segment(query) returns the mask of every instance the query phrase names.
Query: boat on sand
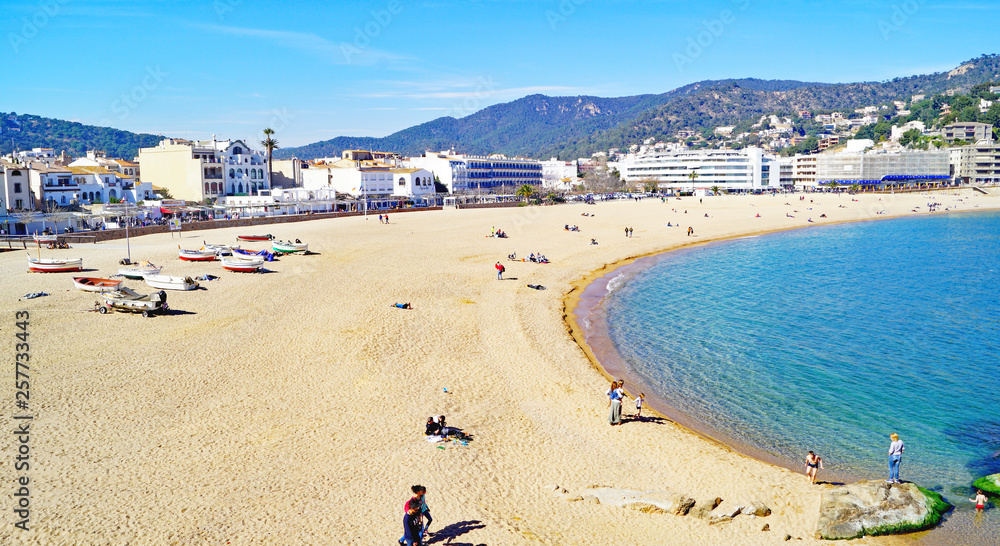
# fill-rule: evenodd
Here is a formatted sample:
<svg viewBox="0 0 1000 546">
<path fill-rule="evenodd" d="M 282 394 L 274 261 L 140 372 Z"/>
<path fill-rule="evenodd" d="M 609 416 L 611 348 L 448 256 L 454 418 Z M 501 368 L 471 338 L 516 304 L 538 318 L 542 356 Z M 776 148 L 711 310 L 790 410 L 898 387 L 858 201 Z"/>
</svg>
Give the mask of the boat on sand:
<svg viewBox="0 0 1000 546">
<path fill-rule="evenodd" d="M 166 301 L 166 293 L 162 290 L 146 295 L 140 294 L 126 287 L 122 287 L 119 291 L 102 293 L 104 303 L 98 305 L 98 310 L 101 314 L 105 314 L 113 310 L 140 313 L 145 317 L 165 312 L 168 308 Z"/>
<path fill-rule="evenodd" d="M 153 288 L 165 290 L 192 290 L 199 287 L 199 283 L 189 276 L 182 277 L 178 276 L 156 275 L 146 275 L 144 278 L 146 284 Z"/>
<path fill-rule="evenodd" d="M 287 254 L 291 253 L 306 252 L 308 249 L 308 244 L 296 240 L 295 242 L 285 241 L 272 241 L 272 248 L 276 253 L 278 252 Z"/>
<path fill-rule="evenodd" d="M 263 266 L 264 260 L 262 257 L 248 258 L 224 258 L 221 259 L 223 268 L 227 270 L 238 272 L 256 272 Z"/>
<path fill-rule="evenodd" d="M 178 247 L 179 257 L 181 260 L 190 261 L 214 261 L 217 257 L 217 251 L 205 249 L 189 250 Z"/>
<path fill-rule="evenodd" d="M 62 259 L 50 259 L 32 258 L 28 253 L 28 262 L 29 270 L 33 272 L 73 272 L 82 270 L 82 258 Z"/>
<path fill-rule="evenodd" d="M 111 279 L 92 277 L 73 277 L 74 286 L 78 289 L 89 292 L 108 292 L 118 290 L 121 288 L 123 281 Z"/>
<path fill-rule="evenodd" d="M 237 241 L 269 241 L 274 239 L 273 235 L 268 234 L 266 235 L 241 235 L 237 236 Z"/>
<path fill-rule="evenodd" d="M 141 280 L 147 275 L 155 275 L 159 274 L 162 268 L 160 266 L 156 266 L 150 262 L 144 260 L 136 264 L 118 269 L 118 274 L 129 279 L 136 280 Z"/>
</svg>

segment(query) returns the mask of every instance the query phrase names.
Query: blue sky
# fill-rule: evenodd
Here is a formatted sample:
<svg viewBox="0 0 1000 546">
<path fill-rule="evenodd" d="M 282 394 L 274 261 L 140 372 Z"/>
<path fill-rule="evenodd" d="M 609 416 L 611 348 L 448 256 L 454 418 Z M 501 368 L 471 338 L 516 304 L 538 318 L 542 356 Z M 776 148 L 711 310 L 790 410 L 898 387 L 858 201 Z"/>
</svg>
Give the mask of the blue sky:
<svg viewBox="0 0 1000 546">
<path fill-rule="evenodd" d="M 1 1 L 4 40 L 0 47 L 5 76 L 0 89 L 0 109 L 180 137 L 260 140 L 263 127 L 273 127 L 283 148 L 340 136 L 382 136 L 444 115 L 462 117 L 487 106 L 531 94 L 619 96 L 664 92 L 698 80 L 737 77 L 833 82 L 868 81 L 947 70 L 981 54 L 1000 52 L 995 32 L 1000 2 L 935 2 L 930 0 L 769 2 L 759 0 L 693 1 L 590 0 L 512 1 L 382 0 L 370 2 L 292 2 L 249 0 L 135 0 L 131 2 L 72 0 Z"/>
</svg>

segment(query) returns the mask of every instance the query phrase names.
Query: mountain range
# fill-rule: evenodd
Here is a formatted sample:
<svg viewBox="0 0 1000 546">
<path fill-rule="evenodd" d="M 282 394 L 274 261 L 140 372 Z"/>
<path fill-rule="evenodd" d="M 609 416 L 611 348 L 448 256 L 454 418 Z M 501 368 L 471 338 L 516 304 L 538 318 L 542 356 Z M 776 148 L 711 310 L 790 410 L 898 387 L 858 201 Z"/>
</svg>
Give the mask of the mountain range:
<svg viewBox="0 0 1000 546">
<path fill-rule="evenodd" d="M 680 130 L 702 132 L 722 126 L 735 126 L 766 114 L 784 114 L 794 117 L 798 110 L 820 111 L 847 110 L 899 100 L 908 101 L 913 94 L 935 95 L 949 91 L 966 92 L 975 84 L 1000 80 L 1000 56 L 993 54 L 972 59 L 949 71 L 891 79 L 886 81 L 835 84 L 786 80 L 734 79 L 701 81 L 661 94 L 611 98 L 587 96 L 553 97 L 538 94 L 491 106 L 463 118 L 443 117 L 405 129 L 385 137 L 339 137 L 299 147 L 280 149 L 275 152 L 276 157 L 310 159 L 320 157 L 338 157 L 344 149 L 366 149 L 397 152 L 406 155 L 449 149 L 472 154 L 502 153 L 510 156 L 573 159 L 611 148 L 625 148 L 649 138 L 667 139 Z"/>
<path fill-rule="evenodd" d="M 625 148 L 649 138 L 667 140 L 683 129 L 705 134 L 721 126 L 747 126 L 766 114 L 782 114 L 793 118 L 800 109 L 815 112 L 842 111 L 899 100 L 908 101 L 913 94 L 937 95 L 951 91 L 964 93 L 977 84 L 1000 81 L 1000 56 L 993 54 L 972 59 L 949 71 L 871 82 L 833 84 L 787 80 L 765 80 L 750 78 L 700 81 L 664 93 L 612 98 L 590 96 L 552 97 L 538 94 L 491 106 L 463 118 L 443 117 L 382 137 L 340 137 L 303 146 L 275 150 L 275 158 L 300 158 L 339 157 L 343 149 L 365 149 L 387 151 L 408 155 L 449 149 L 472 154 L 502 153 L 510 156 L 573 159 L 614 148 Z M 92 149 L 103 150 L 110 157 L 135 158 L 139 148 L 155 146 L 164 136 L 137 133 L 26 114 L 0 113 L 0 153 L 42 147 L 79 156 Z"/>
</svg>

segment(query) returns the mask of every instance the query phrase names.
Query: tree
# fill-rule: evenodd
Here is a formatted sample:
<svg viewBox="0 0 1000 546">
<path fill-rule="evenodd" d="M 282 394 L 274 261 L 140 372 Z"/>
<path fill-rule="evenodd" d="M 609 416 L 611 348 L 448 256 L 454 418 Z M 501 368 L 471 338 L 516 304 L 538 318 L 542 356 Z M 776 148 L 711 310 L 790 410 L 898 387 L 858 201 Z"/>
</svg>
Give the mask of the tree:
<svg viewBox="0 0 1000 546">
<path fill-rule="evenodd" d="M 708 189 L 713 192 L 714 195 L 718 195 L 721 193 L 721 189 L 719 186 L 715 185 Z"/>
<path fill-rule="evenodd" d="M 262 131 L 266 138 L 261 143 L 267 151 L 267 155 L 269 178 L 269 184 L 273 179 L 272 158 L 273 150 L 279 148 L 278 141 L 273 138 L 274 131 L 270 128 L 266 128 Z"/>
<path fill-rule="evenodd" d="M 696 170 L 692 170 L 689 174 L 688 176 L 690 180 L 692 185 L 692 190 L 696 179 L 698 178 L 699 174 Z"/>
<path fill-rule="evenodd" d="M 529 184 L 524 184 L 517 189 L 516 194 L 519 197 L 523 197 L 526 203 L 533 194 L 534 194 L 535 190 L 533 186 Z"/>
<path fill-rule="evenodd" d="M 914 128 L 910 129 L 903 133 L 899 140 L 899 144 L 904 147 L 910 146 L 912 144 L 917 144 L 919 140 L 923 133 L 918 129 Z"/>
</svg>

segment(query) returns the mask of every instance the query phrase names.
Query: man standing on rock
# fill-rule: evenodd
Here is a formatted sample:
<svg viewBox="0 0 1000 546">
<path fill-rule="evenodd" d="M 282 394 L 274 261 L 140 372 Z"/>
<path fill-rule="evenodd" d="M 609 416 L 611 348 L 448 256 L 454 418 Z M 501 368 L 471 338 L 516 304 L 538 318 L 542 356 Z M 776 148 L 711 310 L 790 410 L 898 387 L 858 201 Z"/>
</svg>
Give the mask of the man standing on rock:
<svg viewBox="0 0 1000 546">
<path fill-rule="evenodd" d="M 900 483 L 899 476 L 899 472 L 902 456 L 905 448 L 903 443 L 899 438 L 898 434 L 893 433 L 889 436 L 892 441 L 888 450 L 889 460 L 890 477 L 886 481 L 890 483 Z"/>
</svg>

